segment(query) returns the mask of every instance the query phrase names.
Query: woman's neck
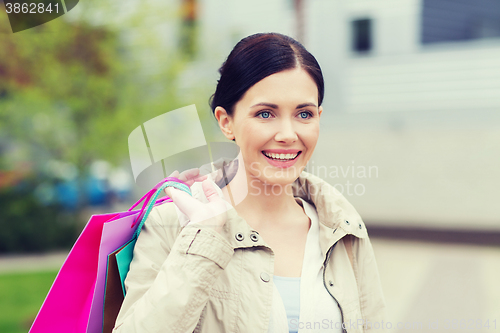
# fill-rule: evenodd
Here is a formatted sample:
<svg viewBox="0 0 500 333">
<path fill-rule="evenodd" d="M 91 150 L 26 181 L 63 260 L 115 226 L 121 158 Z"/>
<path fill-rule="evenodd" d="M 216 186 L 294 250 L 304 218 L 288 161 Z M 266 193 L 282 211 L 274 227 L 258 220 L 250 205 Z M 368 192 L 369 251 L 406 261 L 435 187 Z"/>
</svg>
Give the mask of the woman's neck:
<svg viewBox="0 0 500 333">
<path fill-rule="evenodd" d="M 303 210 L 297 203 L 293 195 L 292 184 L 282 185 L 272 185 L 266 184 L 246 173 L 245 168 L 239 167 L 235 176 L 227 186 L 222 189 L 224 195 L 235 208 L 239 215 L 243 217 L 252 228 L 258 230 L 261 223 L 267 223 L 271 221 L 281 222 L 286 221 L 288 216 L 292 216 Z M 239 163 L 240 166 L 244 163 Z"/>
</svg>

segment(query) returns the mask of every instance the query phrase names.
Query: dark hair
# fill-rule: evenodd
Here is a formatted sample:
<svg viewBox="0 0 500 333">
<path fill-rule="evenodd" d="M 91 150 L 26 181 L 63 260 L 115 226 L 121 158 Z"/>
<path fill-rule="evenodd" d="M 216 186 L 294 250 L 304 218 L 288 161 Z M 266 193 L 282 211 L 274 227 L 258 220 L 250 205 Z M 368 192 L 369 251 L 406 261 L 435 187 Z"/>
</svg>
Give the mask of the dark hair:
<svg viewBox="0 0 500 333">
<path fill-rule="evenodd" d="M 234 111 L 234 106 L 242 97 L 249 88 L 266 77 L 279 72 L 300 67 L 307 71 L 318 87 L 318 107 L 322 104 L 324 93 L 324 82 L 321 68 L 312 54 L 308 52 L 302 44 L 290 37 L 277 33 L 259 33 L 244 38 L 237 43 L 219 70 L 220 76 L 215 92 L 210 99 L 210 106 L 213 113 L 217 106 L 222 106 L 231 117 Z"/>
</svg>

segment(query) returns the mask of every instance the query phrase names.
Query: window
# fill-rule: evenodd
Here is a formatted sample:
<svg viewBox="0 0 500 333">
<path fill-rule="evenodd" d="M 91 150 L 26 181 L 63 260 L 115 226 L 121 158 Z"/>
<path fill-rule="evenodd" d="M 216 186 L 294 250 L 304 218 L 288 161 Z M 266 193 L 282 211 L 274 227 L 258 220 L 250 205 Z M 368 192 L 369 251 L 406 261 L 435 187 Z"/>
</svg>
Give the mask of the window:
<svg viewBox="0 0 500 333">
<path fill-rule="evenodd" d="M 372 49 L 372 20 L 367 18 L 363 19 L 357 19 L 352 21 L 352 50 L 357 53 L 369 53 Z"/>
<path fill-rule="evenodd" d="M 422 14 L 422 30 L 421 40 L 423 44 L 437 43 L 451 41 L 461 41 L 478 39 L 496 37 L 500 37 L 500 1 L 496 0 L 424 0 Z"/>
</svg>

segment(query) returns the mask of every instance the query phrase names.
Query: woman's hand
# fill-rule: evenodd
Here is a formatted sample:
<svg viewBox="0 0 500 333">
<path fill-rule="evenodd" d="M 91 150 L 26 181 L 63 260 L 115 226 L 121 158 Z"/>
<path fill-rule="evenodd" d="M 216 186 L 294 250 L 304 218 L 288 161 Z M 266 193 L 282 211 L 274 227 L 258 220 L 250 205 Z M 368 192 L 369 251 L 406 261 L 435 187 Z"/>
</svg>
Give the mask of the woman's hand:
<svg viewBox="0 0 500 333">
<path fill-rule="evenodd" d="M 194 168 L 181 172 L 183 173 L 179 173 L 177 170 L 172 173 L 169 177 L 174 177 L 179 179 L 183 181 L 190 187 L 196 182 L 201 182 L 206 179 L 208 179 L 206 175 L 202 176 L 198 176 L 200 171 L 198 168 Z"/>
<path fill-rule="evenodd" d="M 186 183 L 190 186 L 195 182 L 202 181 L 202 187 L 205 195 L 209 202 L 204 203 L 194 198 L 185 192 L 172 187 L 167 187 L 165 190 L 166 194 L 172 199 L 174 203 L 189 219 L 189 224 L 200 224 L 213 226 L 217 232 L 221 233 L 223 226 L 227 220 L 227 216 L 226 212 L 230 206 L 226 201 L 219 196 L 212 184 L 207 178 L 207 176 L 199 176 L 199 169 L 191 169 L 180 173 L 176 170 L 168 177 L 174 177 L 178 178 Z"/>
</svg>

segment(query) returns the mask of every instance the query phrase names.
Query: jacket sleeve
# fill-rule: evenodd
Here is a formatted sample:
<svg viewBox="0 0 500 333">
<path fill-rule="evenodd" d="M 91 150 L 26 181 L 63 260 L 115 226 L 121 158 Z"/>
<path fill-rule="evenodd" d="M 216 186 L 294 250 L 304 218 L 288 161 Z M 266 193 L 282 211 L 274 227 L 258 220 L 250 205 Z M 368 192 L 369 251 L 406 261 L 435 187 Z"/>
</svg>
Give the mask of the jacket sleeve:
<svg viewBox="0 0 500 333">
<path fill-rule="evenodd" d="M 357 269 L 358 285 L 360 297 L 360 310 L 365 324 L 365 330 L 374 329 L 375 322 L 381 324 L 385 318 L 385 300 L 382 289 L 378 270 L 372 245 L 369 238 L 366 237 L 358 239 L 354 244 L 355 255 L 357 258 Z"/>
<path fill-rule="evenodd" d="M 133 259 L 125 283 L 126 295 L 115 324 L 114 333 L 193 332 L 208 300 L 210 287 L 232 258 L 233 250 L 228 241 L 213 229 L 203 225 L 185 226 L 179 233 L 177 215 L 172 202 L 156 208 L 145 223 L 135 246 Z M 162 206 L 163 214 L 157 212 Z"/>
</svg>

